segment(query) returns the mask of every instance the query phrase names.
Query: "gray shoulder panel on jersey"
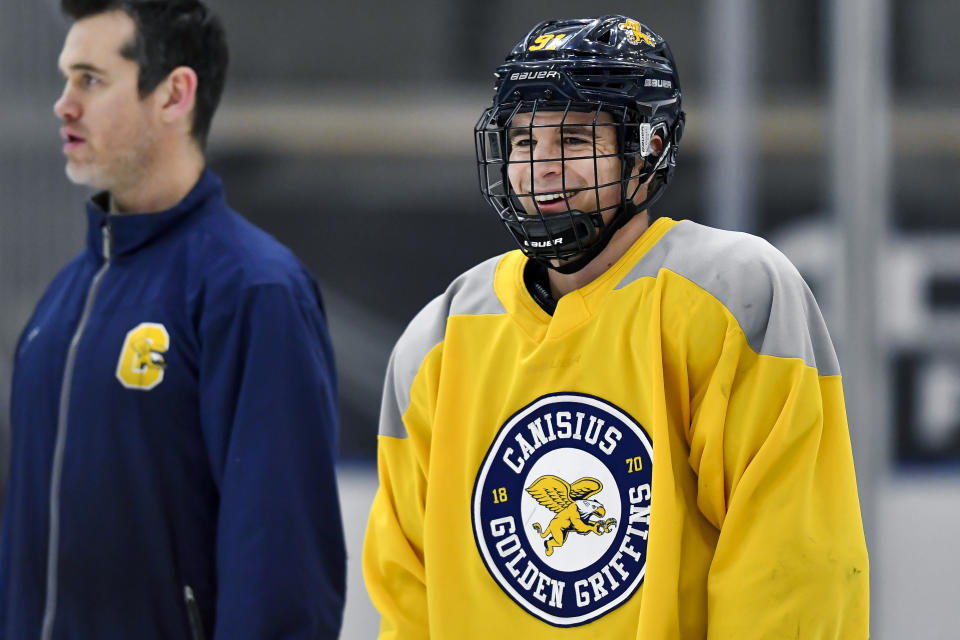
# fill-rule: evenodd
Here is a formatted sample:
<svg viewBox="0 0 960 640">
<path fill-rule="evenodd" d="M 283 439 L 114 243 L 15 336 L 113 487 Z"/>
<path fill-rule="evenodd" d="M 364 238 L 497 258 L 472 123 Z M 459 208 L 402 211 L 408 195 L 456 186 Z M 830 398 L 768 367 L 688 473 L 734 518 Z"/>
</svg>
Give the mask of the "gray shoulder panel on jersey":
<svg viewBox="0 0 960 640">
<path fill-rule="evenodd" d="M 836 355 L 820 310 L 810 290 L 792 263 L 779 251 L 763 239 L 749 234 L 719 230 L 688 221 L 681 221 L 671 228 L 631 270 L 616 288 L 622 288 L 643 277 L 656 277 L 662 268 L 684 277 L 708 292 L 723 304 L 737 320 L 751 348 L 759 354 L 790 358 L 800 358 L 808 365 L 817 369 L 820 375 L 838 375 L 840 371 Z"/>
<path fill-rule="evenodd" d="M 480 315 L 505 314 L 506 310 L 494 291 L 494 277 L 497 265 L 503 256 L 497 256 L 483 262 L 455 279 L 443 294 L 433 299 L 415 316 L 397 342 L 389 359 L 383 393 L 379 426 L 379 435 L 406 439 L 407 433 L 402 418 L 410 403 L 410 391 L 415 377 L 428 353 L 444 339 L 448 318 L 457 315 Z"/>
</svg>

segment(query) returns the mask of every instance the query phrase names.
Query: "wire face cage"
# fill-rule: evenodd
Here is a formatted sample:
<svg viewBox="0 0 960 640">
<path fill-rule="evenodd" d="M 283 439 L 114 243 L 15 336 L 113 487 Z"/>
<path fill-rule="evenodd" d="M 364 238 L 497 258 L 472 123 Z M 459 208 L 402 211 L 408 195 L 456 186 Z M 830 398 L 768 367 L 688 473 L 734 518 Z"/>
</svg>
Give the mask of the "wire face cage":
<svg viewBox="0 0 960 640">
<path fill-rule="evenodd" d="M 566 261 L 584 254 L 611 230 L 610 225 L 617 213 L 625 207 L 631 206 L 644 183 L 663 163 L 666 154 L 657 157 L 652 153 L 650 144 L 654 134 L 666 138 L 666 126 L 654 128 L 626 107 L 597 102 L 554 101 L 536 99 L 496 105 L 484 111 L 475 128 L 475 139 L 481 191 L 527 256 L 543 261 Z"/>
</svg>

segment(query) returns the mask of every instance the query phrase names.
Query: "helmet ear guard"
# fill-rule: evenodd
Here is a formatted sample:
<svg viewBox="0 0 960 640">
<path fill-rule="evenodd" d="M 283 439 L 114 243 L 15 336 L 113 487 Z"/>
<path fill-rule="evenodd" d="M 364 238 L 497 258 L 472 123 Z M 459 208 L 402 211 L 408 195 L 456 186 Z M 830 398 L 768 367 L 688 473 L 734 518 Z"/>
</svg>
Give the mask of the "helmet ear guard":
<svg viewBox="0 0 960 640">
<path fill-rule="evenodd" d="M 474 130 L 481 192 L 526 255 L 560 272 L 571 273 L 583 267 L 601 251 L 620 227 L 660 198 L 675 166 L 683 121 L 678 80 L 670 51 L 663 39 L 644 26 L 623 16 L 604 16 L 597 19 L 550 21 L 539 24 L 516 46 L 498 70 L 493 105 L 484 111 Z M 529 163 L 532 177 L 536 162 L 559 162 L 563 168 L 561 197 L 567 199 L 565 143 L 560 145 L 560 158 L 512 160 L 510 130 L 528 128 L 532 140 L 534 128 L 558 126 L 562 137 L 567 115 L 572 112 L 592 113 L 594 179 L 595 207 L 587 211 L 570 208 L 544 214 L 536 198 L 539 194 L 531 176 L 530 193 L 519 193 L 511 183 L 507 168 L 518 162 Z M 597 156 L 597 127 L 617 127 L 617 153 Z M 619 180 L 600 184 L 597 158 L 617 156 L 621 163 Z M 600 190 L 619 187 L 619 203 L 601 207 Z M 563 112 L 559 125 L 536 122 L 537 111 Z M 530 113 L 528 122 L 517 127 L 511 126 L 519 113 Z M 644 183 L 648 188 L 642 203 L 633 202 Z M 654 136 L 664 142 L 658 154 L 651 146 Z M 612 122 L 598 122 L 601 113 L 610 114 Z"/>
</svg>

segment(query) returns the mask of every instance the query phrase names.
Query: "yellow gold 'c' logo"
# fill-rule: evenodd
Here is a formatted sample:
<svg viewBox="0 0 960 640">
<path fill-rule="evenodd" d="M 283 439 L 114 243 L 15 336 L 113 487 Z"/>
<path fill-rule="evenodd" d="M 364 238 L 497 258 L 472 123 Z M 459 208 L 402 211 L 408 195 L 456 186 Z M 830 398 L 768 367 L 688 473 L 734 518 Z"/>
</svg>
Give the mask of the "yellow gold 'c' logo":
<svg viewBox="0 0 960 640">
<path fill-rule="evenodd" d="M 163 381 L 166 364 L 163 354 L 169 349 L 169 335 L 163 324 L 144 322 L 127 333 L 121 352 L 116 371 L 116 377 L 123 386 L 130 389 L 151 390 Z"/>
</svg>

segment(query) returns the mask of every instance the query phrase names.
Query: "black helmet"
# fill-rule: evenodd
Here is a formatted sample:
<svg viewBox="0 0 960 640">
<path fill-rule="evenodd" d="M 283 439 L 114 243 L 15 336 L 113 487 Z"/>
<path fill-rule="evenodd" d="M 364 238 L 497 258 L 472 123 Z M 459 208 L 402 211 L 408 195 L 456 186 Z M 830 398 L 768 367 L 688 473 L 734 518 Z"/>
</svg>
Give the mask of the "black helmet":
<svg viewBox="0 0 960 640">
<path fill-rule="evenodd" d="M 493 105 L 485 110 L 474 129 L 481 191 L 527 256 L 567 274 L 581 269 L 604 248 L 616 230 L 637 213 L 647 208 L 661 196 L 674 168 L 684 121 L 678 77 L 672 54 L 664 39 L 637 21 L 621 15 L 608 15 L 593 19 L 550 20 L 538 24 L 515 46 L 497 71 Z M 620 179 L 590 187 L 597 192 L 597 208 L 588 212 L 570 208 L 545 214 L 533 196 L 540 193 L 531 182 L 529 193 L 519 193 L 510 183 L 507 167 L 518 162 L 529 164 L 532 175 L 534 162 L 566 161 L 561 144 L 561 158 L 511 160 L 510 131 L 525 131 L 530 138 L 543 126 L 562 128 L 570 112 L 594 114 L 587 127 L 593 127 L 594 173 L 598 175 L 596 139 L 597 127 L 615 127 L 617 138 L 616 156 L 622 162 Z M 621 197 L 616 205 L 601 207 L 599 189 L 619 184 Z M 562 112 L 559 122 L 543 125 L 534 122 L 535 113 L 545 111 Z M 632 202 L 637 189 L 651 177 L 643 202 Z M 658 154 L 649 145 L 654 135 L 660 138 L 663 146 Z M 536 211 L 526 212 L 520 198 L 527 198 Z M 513 122 L 519 113 L 529 114 L 521 125 Z M 601 213 L 617 209 L 606 223 Z M 552 263 L 555 258 L 564 261 L 559 267 Z M 556 197 L 567 198 L 565 191 Z"/>
</svg>

